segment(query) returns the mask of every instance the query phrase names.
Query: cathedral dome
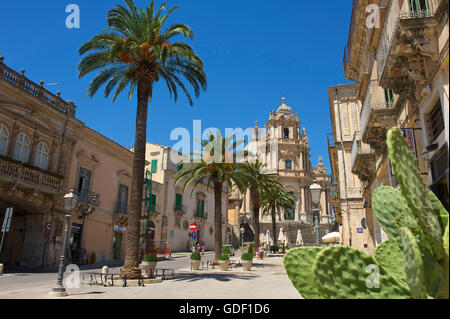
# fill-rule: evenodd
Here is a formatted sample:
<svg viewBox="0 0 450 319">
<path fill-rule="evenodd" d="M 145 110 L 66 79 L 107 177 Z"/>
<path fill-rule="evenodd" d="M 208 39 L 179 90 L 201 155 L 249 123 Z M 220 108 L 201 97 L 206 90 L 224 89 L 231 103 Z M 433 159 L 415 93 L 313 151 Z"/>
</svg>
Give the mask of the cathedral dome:
<svg viewBox="0 0 450 319">
<path fill-rule="evenodd" d="M 282 97 L 282 105 L 278 108 L 277 113 L 283 113 L 281 114 L 287 113 L 291 113 L 291 107 L 287 106 L 285 103 L 285 97 Z"/>
</svg>

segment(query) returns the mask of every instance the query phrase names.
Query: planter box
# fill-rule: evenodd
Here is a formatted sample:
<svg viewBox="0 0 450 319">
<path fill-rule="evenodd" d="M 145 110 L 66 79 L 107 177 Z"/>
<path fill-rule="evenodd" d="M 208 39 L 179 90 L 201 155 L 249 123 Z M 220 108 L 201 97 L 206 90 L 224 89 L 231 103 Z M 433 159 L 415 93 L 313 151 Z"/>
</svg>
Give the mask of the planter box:
<svg viewBox="0 0 450 319">
<path fill-rule="evenodd" d="M 219 265 L 221 270 L 224 271 L 228 270 L 230 262 L 228 261 L 230 260 L 219 260 Z"/>
<path fill-rule="evenodd" d="M 200 264 L 201 264 L 201 260 L 193 260 L 191 261 L 192 263 L 192 270 L 199 270 Z"/>
<path fill-rule="evenodd" d="M 241 260 L 241 261 L 243 268 L 244 271 L 250 271 L 252 266 L 253 262 L 252 260 Z"/>
<path fill-rule="evenodd" d="M 157 262 L 147 262 L 143 261 L 142 264 L 142 275 L 145 277 L 153 277 L 156 269 Z"/>
</svg>

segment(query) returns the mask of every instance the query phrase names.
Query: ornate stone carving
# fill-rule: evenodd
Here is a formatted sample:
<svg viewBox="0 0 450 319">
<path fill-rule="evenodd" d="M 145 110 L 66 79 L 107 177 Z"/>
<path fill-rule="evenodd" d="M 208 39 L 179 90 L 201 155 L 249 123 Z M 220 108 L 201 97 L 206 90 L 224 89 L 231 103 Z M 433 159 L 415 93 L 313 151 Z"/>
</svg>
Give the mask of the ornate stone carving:
<svg viewBox="0 0 450 319">
<path fill-rule="evenodd" d="M 327 173 L 328 169 L 324 166 L 323 161 L 323 157 L 321 156 L 319 156 L 319 163 L 314 169 L 314 173 L 316 176 L 320 176 L 327 175 Z"/>
</svg>

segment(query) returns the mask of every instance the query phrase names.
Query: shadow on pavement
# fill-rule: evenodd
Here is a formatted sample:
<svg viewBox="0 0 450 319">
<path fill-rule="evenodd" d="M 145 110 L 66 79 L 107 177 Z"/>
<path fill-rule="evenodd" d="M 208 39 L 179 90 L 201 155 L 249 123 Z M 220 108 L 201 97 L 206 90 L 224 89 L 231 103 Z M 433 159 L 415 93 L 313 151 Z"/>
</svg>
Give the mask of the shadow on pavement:
<svg viewBox="0 0 450 319">
<path fill-rule="evenodd" d="M 174 279 L 166 279 L 166 281 L 187 281 L 192 282 L 205 279 L 214 279 L 218 281 L 225 282 L 231 281 L 231 280 L 235 279 L 250 280 L 256 278 L 254 275 L 244 275 L 240 274 L 238 275 L 231 273 L 207 273 L 201 274 L 195 273 L 189 274 L 191 273 L 177 273 Z"/>
</svg>

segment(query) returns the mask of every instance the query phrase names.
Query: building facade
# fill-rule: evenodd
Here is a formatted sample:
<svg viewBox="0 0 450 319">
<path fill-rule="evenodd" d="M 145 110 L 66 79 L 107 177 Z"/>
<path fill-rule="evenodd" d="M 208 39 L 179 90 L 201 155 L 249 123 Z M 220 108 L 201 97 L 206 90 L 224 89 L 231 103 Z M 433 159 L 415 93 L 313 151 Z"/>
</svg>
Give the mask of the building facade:
<svg viewBox="0 0 450 319">
<path fill-rule="evenodd" d="M 196 242 L 204 243 L 207 249 L 214 249 L 215 242 L 214 237 L 214 192 L 213 187 L 208 187 L 204 184 L 199 184 L 194 190 L 191 185 L 183 192 L 183 180 L 175 186 L 175 176 L 178 170 L 183 167 L 172 161 L 171 155 L 171 148 L 147 142 L 146 153 L 147 164 L 146 169 L 146 188 L 144 198 L 143 215 L 141 221 L 141 247 L 151 247 L 156 244 L 160 247 L 168 245 L 173 252 L 186 251 L 186 247 Z M 228 201 L 227 189 L 224 189 L 222 196 L 222 243 L 227 244 L 230 240 L 230 228 L 227 224 L 226 218 Z M 194 222 L 198 228 L 195 241 L 188 226 Z M 185 166 L 192 164 L 186 162 Z"/>
<path fill-rule="evenodd" d="M 311 195 L 310 186 L 316 181 L 322 188 L 319 206 L 320 210 L 320 229 L 322 236 L 330 231 L 333 220 L 333 215 L 331 203 L 331 180 L 320 156 L 319 163 L 316 168 L 311 164 L 309 151 L 308 138 L 305 127 L 301 128 L 298 113 L 292 113 L 291 107 L 287 106 L 283 96 L 282 104 L 275 112 L 271 112 L 267 123 L 260 129 L 256 123 L 251 140 L 257 143 L 259 149 L 270 150 L 259 156 L 259 160 L 266 165 L 265 169 L 267 173 L 275 174 L 276 178 L 293 194 L 296 200 L 294 216 L 290 216 L 284 212 L 277 212 L 277 233 L 272 235 L 272 222 L 270 216 L 260 211 L 260 239 L 262 243 L 268 241 L 272 242 L 274 237 L 285 238 L 285 244 L 296 245 L 299 231 L 302 235 L 302 241 L 306 244 L 314 245 L 313 218 L 313 205 Z M 240 236 L 239 230 L 242 226 L 246 231 L 244 235 L 246 241 L 254 241 L 254 226 L 251 214 L 252 210 L 249 192 L 241 194 L 236 190 L 230 197 L 230 220 L 234 226 L 234 244 L 238 243 Z"/>
<path fill-rule="evenodd" d="M 387 156 L 386 135 L 388 129 L 394 126 L 399 127 L 408 141 L 416 157 L 425 182 L 447 208 L 449 204 L 448 189 L 448 120 L 449 116 L 448 75 L 448 37 L 449 33 L 448 0 L 425 0 L 367 1 L 354 1 L 349 37 L 344 56 L 345 78 L 355 82 L 355 96 L 361 108 L 359 112 L 359 130 L 355 131 L 350 160 L 352 173 L 359 177 L 362 184 L 366 221 L 373 220 L 371 209 L 371 197 L 373 190 L 382 185 L 398 186 Z M 373 222 L 374 227 L 369 227 L 369 233 L 375 246 L 386 238 Z M 369 24 L 367 5 L 376 5 L 379 9 L 379 20 Z"/>
<path fill-rule="evenodd" d="M 124 187 L 129 187 L 133 156 L 133 153 L 89 128 L 75 117 L 76 107 L 73 102 L 63 100 L 60 93 L 55 95 L 46 90 L 42 81 L 39 85 L 25 77 L 25 71 L 17 72 L 4 65 L 4 58 L 0 56 L 0 220 L 3 220 L 7 208 L 13 207 L 13 215 L 10 232 L 6 233 L 0 260 L 7 267 L 49 267 L 58 265 L 61 252 L 65 211 L 63 197 L 73 188 L 80 198 L 80 203 L 72 215 L 70 242 L 72 250 L 70 256 L 76 263 L 82 247 L 90 255 L 95 254 L 97 261 L 107 261 L 123 256 L 122 244 L 117 241 L 116 235 L 120 221 L 117 205 L 120 191 Z M 125 203 L 121 211 L 126 212 Z"/>
</svg>

